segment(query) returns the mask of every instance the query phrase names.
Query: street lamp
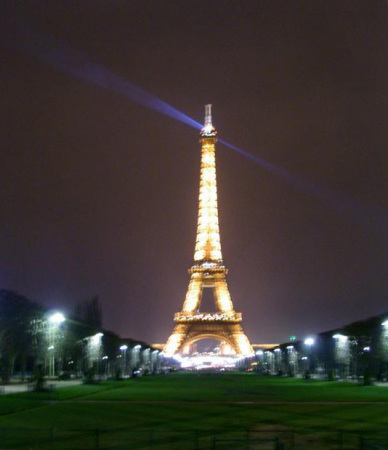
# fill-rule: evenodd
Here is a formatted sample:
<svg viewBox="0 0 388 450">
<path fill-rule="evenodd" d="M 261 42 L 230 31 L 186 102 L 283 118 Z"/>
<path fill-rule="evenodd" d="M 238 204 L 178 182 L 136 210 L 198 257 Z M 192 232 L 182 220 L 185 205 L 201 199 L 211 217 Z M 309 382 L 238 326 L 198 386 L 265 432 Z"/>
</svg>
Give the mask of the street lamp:
<svg viewBox="0 0 388 450">
<path fill-rule="evenodd" d="M 334 351 L 335 359 L 339 372 L 340 378 L 345 378 L 349 375 L 350 359 L 350 344 L 347 336 L 339 333 L 337 333 L 332 336 L 335 341 L 335 346 Z"/>
<path fill-rule="evenodd" d="M 56 324 L 58 325 L 62 323 L 66 320 L 64 315 L 62 313 L 58 312 L 54 313 L 48 317 L 48 321 L 52 324 Z"/>
<path fill-rule="evenodd" d="M 124 376 L 126 368 L 126 355 L 128 347 L 127 345 L 122 345 L 121 347 L 120 345 L 120 350 L 121 350 L 123 355 L 122 362 L 122 368 L 123 376 Z"/>
<path fill-rule="evenodd" d="M 286 347 L 287 351 L 286 355 L 287 365 L 288 375 L 290 376 L 294 376 L 297 370 L 298 362 L 298 355 L 293 345 L 289 345 Z"/>
<path fill-rule="evenodd" d="M 381 338 L 381 347 L 385 355 L 387 355 L 388 353 L 388 320 L 386 320 L 381 324 L 383 328 L 382 330 L 380 340 Z M 387 356 L 383 357 L 386 358 L 386 357 Z"/>
<path fill-rule="evenodd" d="M 337 334 L 333 335 L 333 338 L 337 340 L 342 343 L 345 343 L 347 341 L 348 337 L 344 335 L 340 334 Z"/>
<path fill-rule="evenodd" d="M 131 369 L 134 370 L 138 368 L 138 365 L 140 361 L 140 354 L 139 354 L 142 347 L 139 343 L 132 348 L 131 357 Z"/>
<path fill-rule="evenodd" d="M 309 348 L 314 345 L 315 341 L 314 338 L 310 337 L 309 337 L 305 339 L 304 344 Z"/>
<path fill-rule="evenodd" d="M 159 350 L 154 350 L 153 352 L 152 350 L 151 363 L 151 373 L 155 373 L 158 371 L 159 367 Z"/>
<path fill-rule="evenodd" d="M 96 375 L 100 377 L 100 362 L 103 348 L 102 341 L 104 334 L 99 332 L 94 335 L 87 338 L 88 363 L 90 369 L 95 370 Z"/>
<path fill-rule="evenodd" d="M 55 374 L 55 347 L 59 326 L 66 320 L 64 315 L 60 312 L 55 312 L 48 317 L 48 342 L 49 340 L 48 350 L 50 351 L 49 356 L 49 376 L 54 378 Z"/>
<path fill-rule="evenodd" d="M 311 359 L 311 348 L 315 343 L 315 339 L 311 337 L 309 337 L 304 340 L 304 343 L 307 348 L 307 354 L 308 356 L 304 359 L 305 358 L 301 358 L 306 361 L 306 365 L 305 378 L 308 379 L 310 378 L 310 371 L 312 363 Z"/>
</svg>

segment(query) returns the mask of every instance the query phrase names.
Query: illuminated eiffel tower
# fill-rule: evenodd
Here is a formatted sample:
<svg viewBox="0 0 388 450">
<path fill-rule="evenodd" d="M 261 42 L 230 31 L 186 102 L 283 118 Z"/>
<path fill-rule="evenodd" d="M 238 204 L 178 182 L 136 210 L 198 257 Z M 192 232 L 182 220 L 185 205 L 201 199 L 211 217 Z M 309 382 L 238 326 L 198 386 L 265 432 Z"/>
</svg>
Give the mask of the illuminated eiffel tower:
<svg viewBox="0 0 388 450">
<path fill-rule="evenodd" d="M 226 280 L 227 270 L 222 261 L 218 216 L 218 209 L 216 175 L 215 146 L 217 139 L 217 132 L 212 124 L 211 105 L 205 105 L 205 123 L 200 133 L 201 155 L 201 166 L 197 236 L 194 257 L 194 264 L 189 271 L 191 278 L 182 311 L 176 314 L 174 318 L 176 325 L 163 350 L 166 355 L 182 354 L 186 348 L 197 341 L 204 339 L 215 339 L 229 345 L 236 355 L 253 355 L 254 351 L 241 325 L 242 317 L 241 313 L 235 313 Z M 203 289 L 212 288 L 217 312 L 200 312 Z"/>
</svg>

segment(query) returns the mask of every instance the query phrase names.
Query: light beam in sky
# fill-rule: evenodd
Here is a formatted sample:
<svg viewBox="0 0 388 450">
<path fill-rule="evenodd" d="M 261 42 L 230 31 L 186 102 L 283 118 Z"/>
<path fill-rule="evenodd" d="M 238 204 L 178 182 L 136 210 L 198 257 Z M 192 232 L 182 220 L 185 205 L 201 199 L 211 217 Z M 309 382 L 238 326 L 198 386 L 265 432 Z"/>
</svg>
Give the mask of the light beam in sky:
<svg viewBox="0 0 388 450">
<path fill-rule="evenodd" d="M 140 105 L 158 112 L 198 130 L 202 129 L 203 125 L 162 100 L 107 68 L 90 60 L 87 56 L 70 48 L 66 43 L 53 39 L 52 37 L 37 30 L 20 17 L 9 17 L 8 21 L 0 32 L 0 39 L 8 45 L 14 46 L 23 52 L 40 59 L 60 71 L 123 96 Z M 249 159 L 269 171 L 280 176 L 285 180 L 301 189 L 326 201 L 332 209 L 339 213 L 346 213 L 354 222 L 364 225 L 372 231 L 382 231 L 385 221 L 381 220 L 380 213 L 356 202 L 340 192 L 319 186 L 270 163 L 262 158 L 239 148 L 220 138 L 219 142 L 227 148 Z"/>
</svg>

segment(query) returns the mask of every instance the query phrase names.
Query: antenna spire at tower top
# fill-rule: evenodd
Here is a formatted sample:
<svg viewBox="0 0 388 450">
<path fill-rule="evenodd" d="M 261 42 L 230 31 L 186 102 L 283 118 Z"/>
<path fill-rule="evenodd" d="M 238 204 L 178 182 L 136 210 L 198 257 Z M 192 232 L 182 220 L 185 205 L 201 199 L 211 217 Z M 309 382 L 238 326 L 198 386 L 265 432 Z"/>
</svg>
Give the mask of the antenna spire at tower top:
<svg viewBox="0 0 388 450">
<path fill-rule="evenodd" d="M 205 126 L 210 125 L 211 127 L 212 123 L 211 109 L 212 105 L 211 104 L 207 104 L 206 106 L 205 104 L 205 117 L 204 124 Z"/>
<path fill-rule="evenodd" d="M 212 104 L 206 104 L 205 107 L 205 116 L 204 125 L 202 129 L 201 130 L 200 135 L 206 137 L 214 137 L 218 134 L 215 128 L 212 123 L 212 117 L 211 110 Z"/>
</svg>

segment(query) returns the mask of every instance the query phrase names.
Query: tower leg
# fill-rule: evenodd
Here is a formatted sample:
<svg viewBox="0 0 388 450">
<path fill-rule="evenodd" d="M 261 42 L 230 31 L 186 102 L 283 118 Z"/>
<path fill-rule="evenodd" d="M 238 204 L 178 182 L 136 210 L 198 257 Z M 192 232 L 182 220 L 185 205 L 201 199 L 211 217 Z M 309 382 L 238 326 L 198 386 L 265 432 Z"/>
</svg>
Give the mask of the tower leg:
<svg viewBox="0 0 388 450">
<path fill-rule="evenodd" d="M 163 350 L 164 353 L 168 355 L 174 355 L 183 347 L 187 337 L 190 326 L 189 324 L 178 323 L 176 324 L 172 333 L 168 339 L 166 344 Z"/>
</svg>

